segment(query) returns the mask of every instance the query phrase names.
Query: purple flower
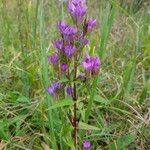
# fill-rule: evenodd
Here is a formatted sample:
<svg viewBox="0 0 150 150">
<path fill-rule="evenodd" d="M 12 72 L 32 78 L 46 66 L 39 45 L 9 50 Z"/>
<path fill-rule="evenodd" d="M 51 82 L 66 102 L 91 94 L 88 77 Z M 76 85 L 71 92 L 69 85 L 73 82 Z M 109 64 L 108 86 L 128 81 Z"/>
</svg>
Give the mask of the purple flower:
<svg viewBox="0 0 150 150">
<path fill-rule="evenodd" d="M 53 64 L 57 64 L 59 59 L 58 55 L 57 54 L 53 54 L 53 55 L 48 56 L 48 61 L 52 63 Z"/>
<path fill-rule="evenodd" d="M 69 3 L 71 3 L 76 6 L 79 5 L 84 6 L 82 5 L 86 5 L 86 0 L 69 0 Z"/>
<path fill-rule="evenodd" d="M 68 69 L 68 65 L 66 64 L 61 64 L 60 67 L 62 72 L 64 72 Z"/>
<path fill-rule="evenodd" d="M 83 146 L 83 150 L 90 150 L 91 144 L 92 143 L 88 141 L 84 141 Z"/>
<path fill-rule="evenodd" d="M 85 78 L 86 76 L 86 74 L 84 73 L 80 73 L 78 77 L 79 78 Z"/>
<path fill-rule="evenodd" d="M 51 86 L 47 87 L 49 88 L 47 89 L 49 94 L 54 95 L 55 95 L 62 89 L 63 85 L 60 83 L 58 82 L 60 81 L 54 81 Z"/>
<path fill-rule="evenodd" d="M 83 21 L 83 17 L 85 16 L 87 8 L 86 5 L 86 0 L 69 0 L 68 9 L 71 15 L 76 19 L 78 23 L 81 23 Z"/>
<path fill-rule="evenodd" d="M 72 26 L 65 25 L 67 24 L 63 21 L 59 21 L 58 23 L 58 27 L 62 35 L 69 37 L 68 36 L 70 37 L 71 35 L 71 37 L 76 35 L 76 34 L 78 31 L 76 27 Z M 66 40 L 68 40 L 67 38 Z"/>
<path fill-rule="evenodd" d="M 86 37 L 82 36 L 79 38 L 79 42 L 84 46 L 86 46 L 89 42 L 89 41 Z"/>
<path fill-rule="evenodd" d="M 73 96 L 74 92 L 74 89 L 70 86 L 69 85 L 66 89 L 66 91 L 69 96 Z"/>
<path fill-rule="evenodd" d="M 59 28 L 60 28 L 61 35 L 62 33 L 63 38 L 66 42 L 69 41 L 73 41 L 78 31 L 76 27 L 72 26 L 61 26 L 61 24 Z"/>
<path fill-rule="evenodd" d="M 73 45 L 67 45 L 64 50 L 65 55 L 68 57 L 72 57 L 72 56 L 75 52 L 76 51 L 76 47 Z"/>
<path fill-rule="evenodd" d="M 62 50 L 63 46 L 63 40 L 58 40 L 54 42 L 53 41 L 54 48 L 59 49 L 57 50 Z"/>
<path fill-rule="evenodd" d="M 89 72 L 93 75 L 97 75 L 99 71 L 101 63 L 99 58 L 97 57 L 91 57 L 87 55 L 85 58 L 85 59 L 82 63 L 81 65 L 85 68 L 87 72 Z"/>
<path fill-rule="evenodd" d="M 69 36 L 75 35 L 77 32 L 77 28 L 72 26 L 69 26 L 63 30 L 63 34 Z"/>
<path fill-rule="evenodd" d="M 87 21 L 87 31 L 88 33 L 92 31 L 92 30 L 96 25 L 96 20 L 91 18 Z"/>
<path fill-rule="evenodd" d="M 57 25 L 61 33 L 67 28 L 67 26 L 65 22 L 63 21 L 59 21 Z"/>
</svg>

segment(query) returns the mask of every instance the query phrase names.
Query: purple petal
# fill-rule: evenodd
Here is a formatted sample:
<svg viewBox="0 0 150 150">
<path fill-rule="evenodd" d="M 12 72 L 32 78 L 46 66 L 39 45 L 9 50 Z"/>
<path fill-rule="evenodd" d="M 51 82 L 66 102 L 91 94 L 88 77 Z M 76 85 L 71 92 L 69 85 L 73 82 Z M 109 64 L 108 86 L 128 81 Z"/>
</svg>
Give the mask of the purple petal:
<svg viewBox="0 0 150 150">
<path fill-rule="evenodd" d="M 63 29 L 64 31 L 67 27 L 66 23 L 63 21 L 59 21 L 57 25 L 61 33 L 63 32 Z"/>
<path fill-rule="evenodd" d="M 92 75 L 97 75 L 99 71 L 101 63 L 99 58 L 97 57 L 91 57 L 88 55 L 86 55 L 85 59 L 81 64 L 85 69 L 87 72 L 91 72 Z"/>
<path fill-rule="evenodd" d="M 55 94 L 55 90 L 53 86 L 49 86 L 48 89 L 47 89 L 49 94 L 54 95 Z"/>
<path fill-rule="evenodd" d="M 62 64 L 60 65 L 61 71 L 65 72 L 63 71 L 66 71 L 68 69 L 68 65 L 66 64 Z"/>
<path fill-rule="evenodd" d="M 89 32 L 93 31 L 92 30 L 96 25 L 96 20 L 91 18 L 87 21 L 87 31 Z"/>
<path fill-rule="evenodd" d="M 66 89 L 66 91 L 69 96 L 73 96 L 74 92 L 74 89 L 70 86 L 69 85 Z"/>
<path fill-rule="evenodd" d="M 66 55 L 66 56 L 71 57 L 72 57 L 72 56 L 75 52 L 76 51 L 76 47 L 73 45 L 67 45 L 64 50 L 64 51 Z"/>
<path fill-rule="evenodd" d="M 83 146 L 83 150 L 90 150 L 91 144 L 92 143 L 88 141 L 84 141 Z"/>
<path fill-rule="evenodd" d="M 53 43 L 54 48 L 56 48 L 58 50 L 62 50 L 63 46 L 63 40 L 58 40 L 54 42 Z"/>
<path fill-rule="evenodd" d="M 84 0 L 69 0 L 68 9 L 71 15 L 76 19 L 78 23 L 81 23 L 83 21 L 83 17 L 85 16 L 87 8 L 86 3 L 86 1 Z"/>
<path fill-rule="evenodd" d="M 52 95 L 56 95 L 61 89 L 62 91 L 63 86 L 60 82 L 56 80 L 56 81 L 53 82 L 51 86 L 49 86 L 47 90 L 48 90 L 48 93 Z"/>
<path fill-rule="evenodd" d="M 77 31 L 78 31 L 76 27 L 70 26 L 69 26 L 63 30 L 63 34 L 68 36 L 72 36 L 76 35 Z"/>
<path fill-rule="evenodd" d="M 80 73 L 78 77 L 81 78 L 85 78 L 86 76 L 86 74 L 84 73 Z"/>
<path fill-rule="evenodd" d="M 56 54 L 48 56 L 49 63 L 50 62 L 53 64 L 57 64 L 59 59 L 58 55 Z"/>
</svg>

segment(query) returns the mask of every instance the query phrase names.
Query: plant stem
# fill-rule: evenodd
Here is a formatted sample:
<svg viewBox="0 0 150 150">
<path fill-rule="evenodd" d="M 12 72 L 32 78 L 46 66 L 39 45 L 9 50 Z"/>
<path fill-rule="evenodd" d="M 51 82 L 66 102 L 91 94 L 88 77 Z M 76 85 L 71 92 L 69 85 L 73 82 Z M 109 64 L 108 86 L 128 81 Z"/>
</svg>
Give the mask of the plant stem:
<svg viewBox="0 0 150 150">
<path fill-rule="evenodd" d="M 74 121 L 73 119 L 74 131 L 73 135 L 74 137 L 74 142 L 75 150 L 77 150 L 77 109 L 76 100 L 74 103 Z"/>
<path fill-rule="evenodd" d="M 76 83 L 74 83 L 74 93 L 73 98 L 74 104 L 74 108 L 73 112 L 74 110 L 73 124 L 74 129 L 73 134 L 74 142 L 75 150 L 77 150 L 78 145 L 77 147 L 78 144 L 77 139 L 77 98 L 76 87 Z M 77 69 L 77 65 L 76 60 L 77 62 L 77 56 L 75 56 L 74 59 L 74 79 L 76 79 Z"/>
</svg>

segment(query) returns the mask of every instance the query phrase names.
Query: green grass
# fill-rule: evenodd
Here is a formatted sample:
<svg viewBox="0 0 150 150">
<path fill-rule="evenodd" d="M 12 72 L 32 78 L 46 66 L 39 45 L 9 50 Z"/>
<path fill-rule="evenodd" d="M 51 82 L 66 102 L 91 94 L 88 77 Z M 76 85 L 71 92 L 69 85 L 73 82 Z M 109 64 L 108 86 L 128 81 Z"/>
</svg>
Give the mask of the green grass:
<svg viewBox="0 0 150 150">
<path fill-rule="evenodd" d="M 67 8 L 66 4 L 55 0 L 14 0 L 10 1 L 6 0 L 0 0 L 0 94 L 0 149 L 17 150 L 43 150 L 45 146 L 58 150 L 58 149 L 65 150 L 72 145 L 71 133 L 72 129 L 68 122 L 67 113 L 72 109 L 72 103 L 67 99 L 57 102 L 46 92 L 46 88 L 53 77 L 53 71 L 47 61 L 47 56 L 53 52 L 53 47 L 51 42 L 59 36 L 56 27 L 56 21 L 63 18 L 71 23 L 67 13 Z M 91 42 L 89 47 L 93 53 L 97 53 L 101 58 L 102 63 L 100 74 L 94 82 L 93 88 L 89 92 L 90 96 L 88 101 L 84 106 L 81 100 L 78 104 L 82 122 L 80 123 L 78 136 L 80 145 L 86 138 L 92 142 L 92 150 L 109 149 L 107 150 L 137 149 L 150 150 L 150 144 L 149 112 L 150 102 L 150 10 L 149 0 L 142 3 L 135 0 L 127 2 L 114 0 L 92 0 L 88 2 L 89 15 L 98 20 L 98 24 L 92 35 L 90 36 Z"/>
</svg>

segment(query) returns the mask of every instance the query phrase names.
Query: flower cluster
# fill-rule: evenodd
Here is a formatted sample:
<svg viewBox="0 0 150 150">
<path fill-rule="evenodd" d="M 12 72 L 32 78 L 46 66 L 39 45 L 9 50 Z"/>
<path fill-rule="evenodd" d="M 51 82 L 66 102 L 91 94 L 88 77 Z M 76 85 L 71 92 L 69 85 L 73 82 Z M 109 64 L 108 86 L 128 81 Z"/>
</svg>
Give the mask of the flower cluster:
<svg viewBox="0 0 150 150">
<path fill-rule="evenodd" d="M 47 57 L 50 63 L 57 68 L 55 71 L 62 75 L 62 72 L 68 79 L 70 72 L 75 68 L 71 68 L 71 62 L 76 61 L 77 61 L 77 57 L 82 58 L 83 54 L 83 48 L 90 42 L 87 38 L 88 33 L 90 33 L 96 25 L 96 20 L 91 18 L 89 19 L 86 18 L 87 7 L 86 4 L 86 0 L 69 0 L 68 5 L 68 10 L 75 23 L 75 26 L 69 26 L 66 22 L 61 20 L 57 24 L 57 26 L 61 36 L 61 38 L 53 42 L 53 45 L 56 50 L 55 53 Z M 76 66 L 79 68 L 80 66 L 84 68 L 85 68 L 85 73 L 82 72 L 78 77 L 82 77 L 88 74 L 90 74 L 93 76 L 97 75 L 99 71 L 100 65 L 100 61 L 98 57 L 91 57 L 88 55 L 86 55 L 85 58 L 81 64 L 81 65 Z M 48 92 L 53 95 L 56 95 L 59 90 L 63 90 L 60 88 L 56 88 L 56 83 L 53 83 L 49 88 Z M 68 90 L 69 88 L 66 88 L 66 93 L 71 96 L 73 96 L 73 87 L 72 90 Z M 71 87 L 71 85 L 68 85 L 68 87 Z"/>
</svg>

